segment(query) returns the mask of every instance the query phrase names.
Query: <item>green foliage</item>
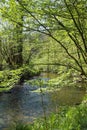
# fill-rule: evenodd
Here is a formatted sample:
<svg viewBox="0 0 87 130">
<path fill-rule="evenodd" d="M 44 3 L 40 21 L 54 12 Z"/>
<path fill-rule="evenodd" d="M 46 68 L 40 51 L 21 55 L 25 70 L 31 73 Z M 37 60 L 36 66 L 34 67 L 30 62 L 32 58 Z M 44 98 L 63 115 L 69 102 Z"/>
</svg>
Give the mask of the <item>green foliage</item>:
<svg viewBox="0 0 87 130">
<path fill-rule="evenodd" d="M 78 130 L 83 130 L 81 129 L 86 130 L 87 126 L 87 115 L 86 117 L 87 113 L 87 103 L 86 105 L 82 105 L 81 103 L 81 105 L 76 108 L 77 107 L 71 107 L 73 108 L 70 107 L 66 113 L 64 119 L 63 117 L 63 122 L 60 122 L 60 127 L 59 125 L 60 130 L 63 130 L 61 129 L 66 130 L 75 130 L 73 129 Z"/>
<path fill-rule="evenodd" d="M 19 122 L 20 123 L 16 123 L 12 125 L 11 125 L 9 130 L 30 130 L 29 126 Z"/>
<path fill-rule="evenodd" d="M 53 87 L 54 89 L 54 87 L 58 88 L 65 87 L 82 87 L 87 88 L 87 84 L 86 86 L 87 82 L 87 78 L 84 77 L 86 76 L 83 76 L 78 72 L 73 69 L 67 69 L 63 67 L 60 67 L 58 70 L 58 72 L 57 77 L 49 80 L 47 84 L 50 86 L 48 87 Z"/>
<path fill-rule="evenodd" d="M 36 70 L 29 68 L 31 67 L 25 66 L 23 67 L 22 67 L 18 69 L 12 70 L 8 70 L 0 71 L 0 91 L 8 90 L 12 88 L 13 87 L 15 87 L 13 86 L 19 82 L 22 82 L 26 79 L 28 79 L 34 75 L 38 74 L 39 72 Z"/>
<path fill-rule="evenodd" d="M 13 64 L 14 58 L 17 65 L 17 67 L 19 63 L 17 60 L 16 62 L 17 58 L 22 66 L 23 55 L 24 57 L 24 62 L 30 63 L 29 62 L 32 58 L 30 57 L 34 57 L 32 61 L 36 63 L 42 61 L 40 62 L 46 63 L 51 62 L 55 64 L 56 63 L 60 63 L 60 65 L 72 68 L 78 71 L 82 74 L 86 76 L 87 76 L 87 66 L 87 53 L 86 55 L 87 50 L 87 46 L 86 41 L 87 41 L 86 34 L 87 33 L 85 27 L 86 29 L 87 24 L 86 23 L 87 18 L 86 17 L 86 1 L 74 1 L 76 2 L 66 0 L 62 0 L 58 2 L 56 0 L 52 1 L 48 0 L 41 1 L 37 0 L 33 0 L 29 1 L 30 0 L 24 0 L 20 1 L 10 0 L 11 1 L 4 0 L 4 3 L 2 0 L 1 3 L 2 5 L 0 9 L 2 15 L 2 19 L 5 19 L 7 23 L 5 27 L 6 29 L 8 25 L 14 30 L 10 29 L 10 33 L 6 30 L 9 38 L 8 43 L 10 42 L 12 48 L 9 48 L 10 50 L 9 57 L 4 57 L 4 54 L 3 56 L 8 62 L 8 58 L 10 57 L 10 63 Z M 29 43 L 34 43 L 32 44 L 34 45 L 41 42 L 43 42 L 43 46 L 39 46 L 43 48 L 39 49 L 35 46 L 35 48 Z M 23 51 L 23 45 L 28 42 L 30 46 L 26 53 L 26 48 L 25 46 Z M 57 67 L 54 67 L 50 66 L 50 70 L 52 71 L 53 70 L 57 71 Z M 36 51 L 39 55 L 37 56 L 33 55 L 34 51 L 36 55 Z M 2 37 L 2 32 L 1 35 L 2 39 L 1 41 L 3 42 L 4 37 Z M 38 32 L 42 34 L 43 35 L 38 36 Z M 19 51 L 14 50 L 16 45 L 16 49 Z M 6 38 L 5 39 L 5 43 L 7 43 Z M 12 46 L 14 42 L 14 47 L 12 47 Z M 43 54 L 43 56 L 42 57 L 41 50 Z M 47 44 L 44 44 L 44 40 L 45 42 Z M 26 58 L 28 53 L 28 58 Z M 8 51 L 5 52 L 8 54 Z M 45 69 L 46 71 L 46 67 L 44 67 Z M 31 39 L 31 42 L 30 41 L 29 39 Z M 50 38 L 47 37 L 49 36 Z M 29 49 L 29 54 L 28 52 Z M 48 53 L 48 58 L 47 56 Z"/>
<path fill-rule="evenodd" d="M 87 77 L 87 35 L 86 37 L 87 32 L 86 27 L 87 29 L 87 22 L 86 24 L 87 18 L 86 8 L 87 3 L 86 0 L 82 1 L 82 0 L 79 1 L 65 0 L 58 1 L 54 0 L 46 0 L 42 1 L 38 0 L 21 0 L 23 1 L 17 0 L 2 0 L 0 3 L 0 13 L 1 23 L 3 23 L 1 27 L 0 36 L 0 66 L 8 65 L 8 68 L 11 68 L 7 70 L 0 71 L 0 91 L 5 90 L 12 88 L 15 84 L 19 82 L 23 82 L 24 80 L 28 79 L 32 76 L 37 74 L 39 72 L 31 68 L 35 67 L 44 71 L 48 71 L 55 72 L 59 75 L 57 78 L 49 80 L 48 83 L 49 86 L 63 87 L 64 86 L 82 86 L 81 82 L 84 78 L 80 75 Z M 85 116 L 87 113 L 86 107 L 87 100 L 85 99 L 81 105 L 77 107 L 68 108 L 67 110 L 61 110 L 60 114 L 51 115 L 47 120 L 47 124 L 44 120 L 38 122 L 37 120 L 35 124 L 27 126 L 25 125 L 19 124 L 14 128 L 20 130 L 24 129 L 39 130 L 37 129 L 44 130 L 56 130 L 54 129 L 63 130 L 81 130 L 81 129 L 85 130 L 87 127 L 87 117 Z M 42 81 L 40 83 L 36 80 L 33 81 L 35 82 L 31 81 L 31 84 L 42 85 L 46 84 Z M 16 68 L 23 65 L 24 62 L 24 67 L 13 70 L 11 70 L 13 68 Z M 33 64 L 42 64 L 42 65 L 38 67 Z M 42 36 L 37 34 L 41 32 Z M 29 64 L 29 67 L 25 65 L 25 64 Z M 48 64 L 45 67 L 44 64 Z M 86 80 L 85 84 L 87 83 Z"/>
<path fill-rule="evenodd" d="M 8 90 L 12 88 L 17 82 L 18 84 L 18 82 L 20 78 L 21 73 L 22 73 L 21 69 L 16 69 L 18 70 L 5 70 L 0 72 L 1 81 L 0 82 L 0 91 L 4 90 Z"/>
<path fill-rule="evenodd" d="M 66 71 L 61 73 L 61 71 L 59 71 L 60 75 L 59 73 L 57 77 L 58 78 L 50 79 L 48 83 L 50 85 L 48 86 L 58 87 L 71 86 L 73 86 L 74 85 L 75 87 L 75 82 L 73 80 L 73 74 L 71 73 L 74 73 L 73 70 L 69 69 L 71 70 Z M 63 70 L 62 69 L 62 71 L 63 71 Z"/>
</svg>

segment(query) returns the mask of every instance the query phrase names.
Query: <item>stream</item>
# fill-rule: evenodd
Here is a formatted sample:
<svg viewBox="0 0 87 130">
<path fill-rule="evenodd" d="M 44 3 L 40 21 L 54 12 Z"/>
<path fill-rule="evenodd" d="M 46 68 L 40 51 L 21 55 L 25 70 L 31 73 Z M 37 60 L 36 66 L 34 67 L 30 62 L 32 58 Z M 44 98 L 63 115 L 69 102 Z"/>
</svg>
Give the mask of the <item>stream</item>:
<svg viewBox="0 0 87 130">
<path fill-rule="evenodd" d="M 49 92 L 49 91 L 44 93 L 36 92 L 39 86 L 36 86 L 36 85 L 32 87 L 32 86 L 26 83 L 21 84 L 23 85 L 16 85 L 10 92 L 6 93 L 0 93 L 0 130 L 5 130 L 9 125 L 10 124 L 14 122 L 19 122 L 30 123 L 36 119 L 43 116 L 44 114 L 44 110 L 45 108 L 45 112 L 48 114 L 52 112 L 55 112 L 58 108 L 61 104 L 61 106 L 66 105 L 78 105 L 82 100 L 85 94 L 86 93 L 84 89 L 80 88 L 75 88 L 69 87 L 63 88 L 59 91 L 60 90 L 56 90 Z M 40 76 L 43 80 L 48 80 L 49 78 L 53 78 L 57 76 L 54 74 L 49 74 L 45 73 Z M 39 77 L 34 77 L 34 79 L 37 78 Z"/>
</svg>

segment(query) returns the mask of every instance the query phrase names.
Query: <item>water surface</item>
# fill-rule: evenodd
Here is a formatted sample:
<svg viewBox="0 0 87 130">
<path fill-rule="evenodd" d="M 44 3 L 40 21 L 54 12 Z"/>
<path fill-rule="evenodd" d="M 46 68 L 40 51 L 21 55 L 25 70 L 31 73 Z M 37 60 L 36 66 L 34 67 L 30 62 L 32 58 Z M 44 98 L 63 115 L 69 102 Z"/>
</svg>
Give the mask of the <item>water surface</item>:
<svg viewBox="0 0 87 130">
<path fill-rule="evenodd" d="M 52 91 L 54 92 L 48 92 L 44 93 L 34 92 L 40 87 L 38 86 L 32 86 L 28 84 L 23 83 L 25 84 L 19 85 L 18 85 L 14 88 L 8 93 L 0 93 L 0 130 L 4 130 L 3 129 L 8 127 L 8 125 L 15 121 L 17 122 L 20 121 L 27 123 L 29 123 L 33 121 L 35 119 L 40 117 L 44 115 L 44 109 L 48 115 L 50 113 L 53 111 L 55 112 L 57 108 L 61 105 L 77 105 L 81 102 L 83 97 L 85 94 L 85 90 L 80 88 L 70 88 L 72 87 L 62 88 L 60 91 L 56 90 Z M 46 80 L 53 77 L 52 76 L 57 76 L 52 74 L 51 77 L 49 76 L 51 75 L 42 74 L 42 79 Z M 34 78 L 35 80 L 35 77 Z"/>
</svg>

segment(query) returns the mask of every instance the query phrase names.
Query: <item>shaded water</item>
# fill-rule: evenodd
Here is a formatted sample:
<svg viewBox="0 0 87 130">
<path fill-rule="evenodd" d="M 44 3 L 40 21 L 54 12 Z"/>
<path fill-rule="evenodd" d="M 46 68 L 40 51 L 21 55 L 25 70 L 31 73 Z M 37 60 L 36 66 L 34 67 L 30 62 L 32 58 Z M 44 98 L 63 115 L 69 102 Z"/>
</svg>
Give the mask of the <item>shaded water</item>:
<svg viewBox="0 0 87 130">
<path fill-rule="evenodd" d="M 28 123 L 32 121 L 36 118 L 43 116 L 44 112 L 44 110 L 43 109 L 45 108 L 45 112 L 46 110 L 47 114 L 53 111 L 56 111 L 56 107 L 57 109 L 59 105 L 74 105 L 79 104 L 82 100 L 83 97 L 85 93 L 85 90 L 83 90 L 80 88 L 71 88 L 69 87 L 61 89 L 60 91 L 56 90 L 52 92 L 47 93 L 49 92 L 44 93 L 41 97 L 41 93 L 40 93 L 33 91 L 38 89 L 38 86 L 31 87 L 31 86 L 27 84 L 22 84 L 24 85 L 18 85 L 14 88 L 8 93 L 0 93 L 0 130 L 4 130 L 2 129 L 8 127 L 9 123 L 16 121 L 16 122 L 21 121 Z M 57 76 L 53 74 L 49 74 L 49 75 L 44 73 L 44 74 L 41 75 L 42 79 L 46 80 L 55 76 Z M 43 104 L 46 107 L 43 108 Z M 43 96 L 43 100 L 42 98 Z"/>
</svg>

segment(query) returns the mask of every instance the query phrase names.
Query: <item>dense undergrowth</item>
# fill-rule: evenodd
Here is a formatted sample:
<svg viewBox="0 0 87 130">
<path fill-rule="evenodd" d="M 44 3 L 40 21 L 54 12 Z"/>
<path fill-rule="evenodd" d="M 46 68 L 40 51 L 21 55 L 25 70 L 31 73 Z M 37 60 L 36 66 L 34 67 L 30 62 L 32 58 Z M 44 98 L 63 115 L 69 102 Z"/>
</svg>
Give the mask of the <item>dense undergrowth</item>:
<svg viewBox="0 0 87 130">
<path fill-rule="evenodd" d="M 76 72 L 72 69 L 68 70 L 70 71 L 66 71 L 55 75 L 57 76 L 53 78 L 50 78 L 50 76 L 48 76 L 47 75 L 50 74 L 54 74 L 56 73 L 51 72 L 46 74 L 46 77 L 43 78 L 42 76 L 37 77 L 34 79 L 28 80 L 25 82 L 33 87 L 34 86 L 41 86 L 41 87 L 43 91 L 46 90 L 44 91 L 50 90 L 54 90 L 58 88 L 59 89 L 63 88 L 64 87 L 74 87 L 85 88 L 86 90 L 87 86 L 87 79 L 86 77 L 81 75 L 81 74 Z M 39 88 L 38 89 L 39 91 Z"/>
<path fill-rule="evenodd" d="M 58 76 L 56 78 L 52 79 L 49 80 L 48 85 L 50 86 L 52 86 L 55 87 L 53 86 L 58 87 L 64 87 L 68 86 L 75 87 L 86 87 L 87 79 L 86 77 L 81 75 L 81 74 L 76 72 L 73 70 L 69 70 L 69 71 L 61 73 L 62 74 L 58 74 Z"/>
<path fill-rule="evenodd" d="M 42 76 L 41 78 L 39 77 L 35 79 L 31 80 L 28 80 L 32 77 L 41 73 L 39 72 L 42 71 L 38 68 L 36 68 L 29 66 L 24 66 L 17 69 L 13 69 L 15 70 L 8 69 L 1 71 L 0 72 L 0 92 L 5 90 L 6 91 L 12 88 L 15 84 L 23 82 L 25 80 L 27 80 L 27 83 L 39 86 L 39 85 L 44 86 L 44 85 L 48 86 L 48 90 L 50 88 L 54 88 L 54 87 L 58 88 L 67 87 L 65 86 L 78 87 L 82 87 L 80 86 L 86 87 L 87 79 L 87 78 L 81 75 L 74 70 L 72 69 L 63 71 L 62 69 L 62 71 L 60 70 L 57 74 L 56 72 L 56 77 L 51 79 L 50 78 L 49 76 L 49 80 L 42 80 Z M 53 73 L 55 72 L 51 72 L 49 73 Z"/>
<path fill-rule="evenodd" d="M 35 75 L 36 75 L 40 72 L 37 70 L 33 69 L 28 66 L 26 66 L 13 70 L 9 70 L 9 69 L 1 71 L 0 72 L 0 92 L 5 91 L 6 91 L 12 88 L 15 84 L 23 82 L 25 79 L 28 79 Z"/>
</svg>

